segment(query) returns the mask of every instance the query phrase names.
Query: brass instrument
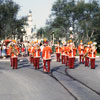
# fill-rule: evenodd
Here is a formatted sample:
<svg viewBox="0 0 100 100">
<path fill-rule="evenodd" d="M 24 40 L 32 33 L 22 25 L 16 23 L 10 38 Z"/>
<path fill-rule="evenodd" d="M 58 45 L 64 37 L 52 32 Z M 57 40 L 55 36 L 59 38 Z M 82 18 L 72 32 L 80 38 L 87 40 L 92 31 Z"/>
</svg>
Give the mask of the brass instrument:
<svg viewBox="0 0 100 100">
<path fill-rule="evenodd" d="M 82 58 L 84 59 L 88 54 L 88 52 L 86 52 L 84 56 Z"/>
<path fill-rule="evenodd" d="M 91 46 L 91 49 L 92 57 L 94 53 L 95 55 L 96 47 L 97 46 L 93 46 L 92 48 Z"/>
<path fill-rule="evenodd" d="M 16 55 L 17 57 L 18 53 L 17 48 L 16 50 L 14 45 L 12 45 L 11 48 L 10 56 L 13 52 L 15 56 Z"/>
<path fill-rule="evenodd" d="M 88 50 L 89 52 L 89 48 L 85 54 L 84 54 L 82 58 L 84 59 L 88 54 L 89 53 Z"/>
<path fill-rule="evenodd" d="M 75 45 L 73 44 L 71 48 L 71 51 L 73 51 L 73 49 L 76 49 Z"/>
</svg>

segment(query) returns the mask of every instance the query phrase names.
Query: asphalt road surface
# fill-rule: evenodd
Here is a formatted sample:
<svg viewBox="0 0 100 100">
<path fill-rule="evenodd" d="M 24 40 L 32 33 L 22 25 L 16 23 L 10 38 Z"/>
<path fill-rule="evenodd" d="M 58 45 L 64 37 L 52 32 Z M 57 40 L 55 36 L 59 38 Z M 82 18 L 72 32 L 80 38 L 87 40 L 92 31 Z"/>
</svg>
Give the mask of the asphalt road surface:
<svg viewBox="0 0 100 100">
<path fill-rule="evenodd" d="M 65 73 L 66 66 L 61 64 L 54 61 L 52 61 L 51 66 L 51 73 L 47 74 L 44 74 L 42 70 L 43 70 L 42 68 L 43 67 L 41 63 L 40 62 L 40 67 L 42 67 L 39 70 L 35 70 L 32 64 L 31 65 L 25 57 L 21 62 L 20 60 L 18 64 L 18 68 L 17 70 L 13 70 L 10 66 L 10 63 L 5 61 L 5 62 L 0 61 L 0 100 L 100 100 L 100 96 L 99 93 L 92 89 L 90 86 L 88 87 L 84 84 L 83 84 L 69 76 L 68 77 L 67 70 Z"/>
</svg>

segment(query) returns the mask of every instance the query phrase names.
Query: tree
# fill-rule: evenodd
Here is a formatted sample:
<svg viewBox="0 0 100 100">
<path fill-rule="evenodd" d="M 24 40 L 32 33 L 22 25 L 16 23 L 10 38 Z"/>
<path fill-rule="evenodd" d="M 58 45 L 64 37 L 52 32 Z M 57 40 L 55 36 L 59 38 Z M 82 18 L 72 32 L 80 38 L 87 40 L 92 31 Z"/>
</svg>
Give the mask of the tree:
<svg viewBox="0 0 100 100">
<path fill-rule="evenodd" d="M 37 32 L 37 34 L 38 36 L 43 38 L 43 35 L 45 32 L 44 28 L 41 27 Z"/>
<path fill-rule="evenodd" d="M 48 33 L 49 35 L 52 31 L 52 29 L 55 33 L 55 36 L 58 38 L 62 36 L 63 37 L 65 37 L 67 32 L 68 33 L 69 33 L 69 27 L 73 27 L 73 33 L 77 33 L 76 32 L 78 33 L 73 35 L 77 35 L 77 38 L 75 38 L 75 42 L 79 43 L 79 42 L 81 39 L 86 43 L 91 40 L 94 41 L 96 41 L 99 45 L 100 43 L 100 22 L 99 24 L 100 20 L 100 6 L 98 2 L 94 0 L 90 3 L 91 2 L 84 2 L 84 0 L 83 0 L 76 2 L 74 1 L 76 0 L 69 0 L 71 1 L 63 0 L 58 0 L 53 4 L 52 8 L 52 12 L 47 22 L 46 28 L 47 26 L 49 30 L 50 31 L 46 30 L 50 33 Z M 67 38 L 68 36 L 68 35 L 67 33 Z"/>
<path fill-rule="evenodd" d="M 3 39 L 8 38 L 6 37 L 11 37 L 13 34 L 15 38 L 15 35 L 18 35 L 16 36 L 20 35 L 20 36 L 24 34 L 21 32 L 21 30 L 26 23 L 26 17 L 23 17 L 19 19 L 17 17 L 18 12 L 20 8 L 18 4 L 17 4 L 11 0 L 0 0 L 0 38 Z"/>
</svg>

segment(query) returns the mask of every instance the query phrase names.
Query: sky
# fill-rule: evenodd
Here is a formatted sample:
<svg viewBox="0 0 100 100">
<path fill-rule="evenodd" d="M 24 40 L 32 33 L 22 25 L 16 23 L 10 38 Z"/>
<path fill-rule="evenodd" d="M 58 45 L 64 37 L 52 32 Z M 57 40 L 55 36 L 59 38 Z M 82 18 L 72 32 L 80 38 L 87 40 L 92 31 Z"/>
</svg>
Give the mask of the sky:
<svg viewBox="0 0 100 100">
<path fill-rule="evenodd" d="M 27 16 L 27 15 L 30 9 L 32 12 L 33 26 L 34 26 L 35 24 L 37 29 L 41 27 L 44 27 L 46 22 L 46 19 L 48 19 L 48 17 L 51 13 L 51 9 L 53 4 L 56 0 L 12 0 L 15 2 L 20 5 L 20 10 L 18 14 L 19 19 L 21 16 Z"/>
<path fill-rule="evenodd" d="M 27 16 L 30 9 L 32 12 L 33 26 L 33 28 L 35 24 L 36 26 L 36 28 L 39 29 L 40 27 L 44 27 L 46 22 L 46 21 L 51 13 L 51 9 L 53 4 L 54 4 L 55 1 L 58 1 L 56 0 L 12 0 L 15 2 L 20 5 L 20 10 L 18 14 L 18 18 L 20 18 L 22 16 Z M 90 0 L 86 0 L 84 1 L 88 1 Z"/>
</svg>

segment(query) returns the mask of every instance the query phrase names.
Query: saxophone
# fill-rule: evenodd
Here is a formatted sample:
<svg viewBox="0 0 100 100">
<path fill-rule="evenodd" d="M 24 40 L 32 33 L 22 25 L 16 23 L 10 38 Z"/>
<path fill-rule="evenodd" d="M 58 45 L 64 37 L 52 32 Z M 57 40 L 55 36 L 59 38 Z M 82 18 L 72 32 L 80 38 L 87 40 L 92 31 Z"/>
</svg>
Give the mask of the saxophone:
<svg viewBox="0 0 100 100">
<path fill-rule="evenodd" d="M 89 49 L 88 47 L 86 51 L 86 52 L 83 57 L 83 59 L 87 56 L 89 52 L 88 53 Z"/>
</svg>

